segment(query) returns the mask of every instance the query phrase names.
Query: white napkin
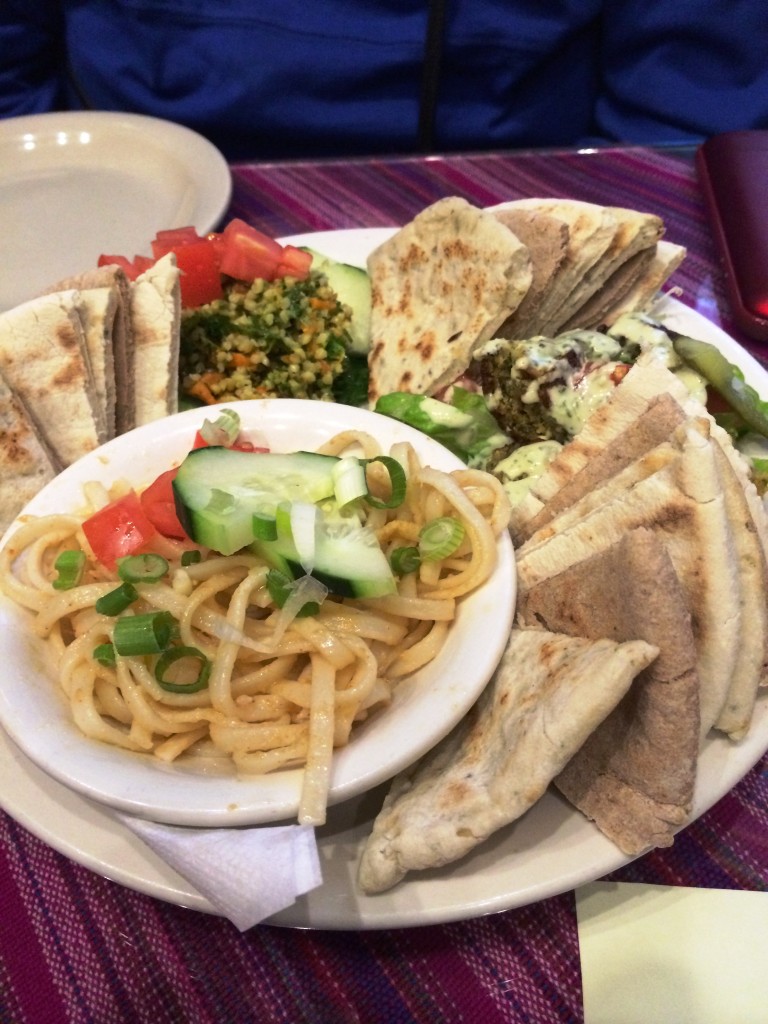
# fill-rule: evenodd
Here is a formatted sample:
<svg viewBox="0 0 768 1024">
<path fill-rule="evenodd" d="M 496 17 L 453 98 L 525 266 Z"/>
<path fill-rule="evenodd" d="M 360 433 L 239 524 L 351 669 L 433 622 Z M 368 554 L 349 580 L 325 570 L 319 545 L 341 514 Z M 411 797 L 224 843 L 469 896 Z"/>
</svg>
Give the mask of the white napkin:
<svg viewBox="0 0 768 1024">
<path fill-rule="evenodd" d="M 647 1024 L 658 1021 L 667 1024 L 766 1024 L 768 1017 L 766 979 L 768 975 L 768 892 L 677 887 L 631 883 L 596 882 L 575 891 L 584 999 L 584 1024 Z"/>
<path fill-rule="evenodd" d="M 160 857 L 186 879 L 242 932 L 296 902 L 297 898 L 323 883 L 314 827 L 295 825 L 233 829 L 205 829 L 171 826 L 120 814 L 118 818 Z"/>
</svg>

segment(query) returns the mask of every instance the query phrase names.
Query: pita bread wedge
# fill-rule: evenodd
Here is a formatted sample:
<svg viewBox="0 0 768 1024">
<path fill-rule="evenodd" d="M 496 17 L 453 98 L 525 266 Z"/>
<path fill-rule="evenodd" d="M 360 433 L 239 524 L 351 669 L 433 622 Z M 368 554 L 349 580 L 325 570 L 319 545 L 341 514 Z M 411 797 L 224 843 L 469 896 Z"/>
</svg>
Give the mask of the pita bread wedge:
<svg viewBox="0 0 768 1024">
<path fill-rule="evenodd" d="M 99 445 L 99 408 L 82 322 L 79 315 L 80 297 L 76 289 L 34 299 L 0 315 L 0 369 L 8 384 L 21 400 L 61 466 L 67 466 Z"/>
<path fill-rule="evenodd" d="M 178 386 L 180 303 L 179 273 L 173 253 L 169 253 L 138 277 L 131 287 L 130 308 L 133 340 L 135 349 L 135 425 L 138 426 L 166 416 L 178 411 Z"/>
<path fill-rule="evenodd" d="M 663 540 L 686 595 L 687 606 L 692 616 L 697 647 L 697 668 L 701 689 L 701 716 L 702 736 L 714 725 L 723 709 L 737 659 L 741 625 L 741 580 L 735 540 L 729 519 L 713 443 L 702 428 L 703 420 L 686 427 L 679 460 L 643 479 L 627 491 L 610 490 L 609 500 L 602 504 L 598 491 L 572 506 L 530 537 L 517 551 L 519 586 L 527 589 L 617 542 L 628 531 L 642 526 L 653 530 Z"/>
<path fill-rule="evenodd" d="M 638 281 L 644 278 L 649 271 L 656 256 L 656 246 L 651 246 L 628 257 L 574 313 L 558 329 L 563 332 L 579 329 L 601 329 L 617 318 L 611 313 L 635 288 Z"/>
<path fill-rule="evenodd" d="M 607 637 L 619 642 L 638 637 L 660 649 L 658 657 L 639 674 L 628 693 L 591 735 L 554 781 L 563 794 L 628 855 L 637 855 L 653 847 L 671 845 L 675 830 L 688 821 L 692 803 L 699 749 L 700 717 L 695 639 L 683 591 L 665 547 L 656 534 L 643 528 L 631 531 L 607 549 L 520 593 L 518 600 L 518 621 L 522 624 L 589 638 Z"/>
<path fill-rule="evenodd" d="M 589 272 L 605 255 L 612 243 L 618 229 L 618 223 L 610 209 L 581 201 L 536 198 L 512 201 L 493 208 L 496 212 L 517 209 L 539 212 L 555 217 L 567 224 L 569 234 L 566 255 L 531 321 L 524 326 L 525 336 L 553 336 L 553 326 L 566 319 L 569 314 L 562 315 L 560 310 L 567 310 L 570 297 Z"/>
<path fill-rule="evenodd" d="M 632 288 L 604 313 L 602 320 L 603 324 L 609 326 L 625 313 L 648 309 L 659 291 L 683 261 L 686 255 L 686 248 L 663 239 L 656 244 L 654 257 L 644 272 L 635 282 Z"/>
<path fill-rule="evenodd" d="M 366 893 L 382 892 L 396 884 L 409 871 L 439 867 L 462 857 L 498 829 L 518 818 L 542 796 L 549 784 L 626 693 L 636 675 L 651 662 L 658 650 L 640 640 L 621 645 L 609 640 L 590 641 L 537 630 L 513 630 L 500 665 L 475 707 L 448 737 L 418 763 L 395 778 L 365 846 L 359 867 L 359 884 Z"/>
<path fill-rule="evenodd" d="M 107 432 L 109 437 L 126 432 L 135 426 L 134 391 L 134 351 L 130 315 L 130 283 L 125 273 L 119 266 L 109 264 L 58 282 L 46 291 L 50 293 L 77 288 L 82 296 L 86 309 L 86 337 L 97 385 L 101 386 L 99 382 L 100 364 L 103 363 Z"/>
<path fill-rule="evenodd" d="M 0 490 L 0 537 L 16 516 L 43 486 L 55 477 L 60 468 L 56 463 L 52 453 L 41 439 L 32 420 L 20 399 L 13 392 L 0 374 L 0 476 L 2 483 Z"/>
<path fill-rule="evenodd" d="M 532 279 L 530 287 L 517 308 L 495 332 L 495 336 L 514 340 L 528 337 L 527 325 L 534 323 L 540 303 L 554 280 L 566 256 L 569 236 L 568 226 L 563 220 L 540 211 L 507 207 L 492 211 L 497 219 L 511 230 L 528 248 L 531 258 Z"/>
<path fill-rule="evenodd" d="M 369 401 L 373 404 L 381 395 L 400 390 L 432 395 L 456 380 L 466 369 L 475 348 L 494 335 L 498 327 L 519 306 L 532 281 L 531 258 L 525 245 L 490 212 L 480 210 L 458 197 L 448 197 L 427 208 L 369 256 L 368 265 L 372 289 L 371 349 L 369 355 Z"/>
</svg>

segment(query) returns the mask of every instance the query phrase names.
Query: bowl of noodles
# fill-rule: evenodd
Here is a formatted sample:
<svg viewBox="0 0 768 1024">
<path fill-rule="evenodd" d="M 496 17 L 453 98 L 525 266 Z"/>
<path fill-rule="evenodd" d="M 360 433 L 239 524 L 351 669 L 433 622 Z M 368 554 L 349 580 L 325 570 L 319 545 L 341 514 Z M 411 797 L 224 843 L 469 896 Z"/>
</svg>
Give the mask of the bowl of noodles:
<svg viewBox="0 0 768 1024">
<path fill-rule="evenodd" d="M 197 651 L 206 664 L 205 685 L 166 689 L 158 685 L 157 657 L 144 653 L 100 660 L 96 653 L 111 643 L 116 618 L 96 609 L 96 601 L 119 584 L 114 572 L 95 560 L 81 525 L 99 508 L 131 490 L 138 492 L 183 461 L 210 409 L 190 410 L 123 434 L 66 469 L 29 503 L 0 544 L 0 656 L 3 666 L 0 724 L 35 765 L 80 794 L 120 811 L 169 824 L 211 827 L 251 825 L 292 819 L 321 825 L 326 807 L 378 786 L 427 752 L 465 715 L 491 676 L 506 643 L 514 614 L 516 579 L 505 495 L 491 476 L 465 466 L 445 448 L 406 425 L 363 409 L 308 401 L 272 399 L 236 403 L 244 436 L 276 453 L 303 451 L 373 458 L 385 454 L 405 467 L 408 491 L 402 507 L 366 511 L 385 554 L 417 534 L 422 521 L 448 516 L 463 523 L 460 547 L 435 563 L 398 571 L 396 592 L 373 598 L 326 596 L 312 614 L 290 617 L 272 604 L 258 557 L 249 548 L 225 556 L 205 549 L 191 562 L 188 542 L 160 537 L 157 545 L 167 567 L 162 579 L 139 583 L 129 615 L 149 615 L 173 622 L 176 645 Z M 54 588 L 58 554 L 75 549 L 84 551 L 85 573 L 70 589 Z"/>
</svg>

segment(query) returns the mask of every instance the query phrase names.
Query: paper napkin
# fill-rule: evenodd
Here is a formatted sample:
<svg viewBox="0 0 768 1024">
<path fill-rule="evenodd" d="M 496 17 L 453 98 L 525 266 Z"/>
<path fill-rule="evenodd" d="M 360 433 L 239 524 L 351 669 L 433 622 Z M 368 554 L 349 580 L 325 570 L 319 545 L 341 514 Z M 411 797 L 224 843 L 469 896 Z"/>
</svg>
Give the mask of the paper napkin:
<svg viewBox="0 0 768 1024">
<path fill-rule="evenodd" d="M 599 882 L 583 886 L 575 892 L 584 997 L 585 1024 L 768 1024 L 768 892 L 699 889 L 642 884 Z"/>
<path fill-rule="evenodd" d="M 235 829 L 205 829 L 170 826 L 120 814 L 119 819 L 160 857 L 193 885 L 224 916 L 240 930 L 244 931 L 294 903 L 297 897 L 321 885 L 322 877 L 314 827 L 298 825 Z"/>
</svg>

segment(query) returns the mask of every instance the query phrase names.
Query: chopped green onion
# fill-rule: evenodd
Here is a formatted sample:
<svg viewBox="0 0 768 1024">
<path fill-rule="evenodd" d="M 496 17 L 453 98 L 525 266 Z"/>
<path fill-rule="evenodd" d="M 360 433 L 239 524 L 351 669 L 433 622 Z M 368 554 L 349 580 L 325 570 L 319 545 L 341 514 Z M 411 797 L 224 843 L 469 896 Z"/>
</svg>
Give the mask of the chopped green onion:
<svg viewBox="0 0 768 1024">
<path fill-rule="evenodd" d="M 155 666 L 155 678 L 158 684 L 167 692 L 187 694 L 197 692 L 205 688 L 208 684 L 211 671 L 211 662 L 198 648 L 189 646 L 180 646 L 167 649 L 159 657 Z M 200 668 L 197 677 L 188 683 L 175 683 L 165 678 L 167 672 L 171 665 L 185 658 L 193 659 L 199 662 Z"/>
<path fill-rule="evenodd" d="M 116 653 L 113 643 L 105 643 L 96 646 L 93 650 L 92 656 L 98 663 L 107 667 L 114 667 L 116 663 Z"/>
<path fill-rule="evenodd" d="M 168 572 L 169 562 L 159 554 L 149 553 L 138 555 L 128 556 L 117 559 L 117 571 L 120 579 L 132 583 L 144 582 L 149 583 L 158 581 Z"/>
<path fill-rule="evenodd" d="M 220 414 L 215 421 L 205 420 L 200 429 L 200 434 L 209 446 L 217 446 L 230 447 L 236 440 L 240 431 L 240 417 L 234 410 L 227 408 L 222 410 Z"/>
<path fill-rule="evenodd" d="M 138 615 L 126 616 L 117 620 L 113 633 L 113 642 L 117 654 L 123 656 L 133 656 L 160 653 L 168 648 L 175 634 L 177 625 L 172 615 L 168 612 L 153 612 Z"/>
<path fill-rule="evenodd" d="M 182 552 L 180 561 L 181 567 L 186 567 L 190 565 L 199 563 L 202 558 L 201 551 L 194 549 Z"/>
<path fill-rule="evenodd" d="M 252 526 L 255 539 L 265 541 L 273 541 L 277 539 L 278 533 L 277 522 L 275 516 L 265 512 L 256 512 L 253 516 L 253 521 Z"/>
<path fill-rule="evenodd" d="M 77 550 L 68 550 L 60 553 L 54 563 L 54 568 L 58 574 L 52 585 L 54 589 L 63 590 L 72 589 L 80 584 L 86 563 L 86 557 L 84 552 Z"/>
<path fill-rule="evenodd" d="M 414 546 L 405 546 L 394 549 L 391 554 L 389 559 L 391 567 L 394 573 L 398 575 L 404 575 L 412 573 L 416 571 L 421 563 L 421 557 L 418 548 Z"/>
<path fill-rule="evenodd" d="M 277 569 L 269 569 L 266 578 L 267 589 L 276 607 L 282 609 L 295 589 L 295 581 Z M 296 614 L 297 618 L 315 615 L 319 612 L 320 604 L 315 601 L 310 601 L 303 604 Z"/>
<path fill-rule="evenodd" d="M 395 508 L 401 505 L 405 497 L 407 484 L 405 471 L 402 466 L 395 458 L 385 455 L 380 455 L 373 458 L 362 460 L 362 465 L 365 466 L 377 462 L 381 463 L 389 473 L 391 494 L 388 500 L 377 499 L 368 491 L 364 498 L 372 507 L 380 509 Z"/>
<path fill-rule="evenodd" d="M 100 615 L 116 616 L 138 599 L 138 593 L 132 583 L 124 582 L 118 587 L 97 599 L 95 603 L 95 609 Z"/>
<path fill-rule="evenodd" d="M 366 495 L 368 491 L 365 475 L 364 465 L 357 457 L 345 456 L 335 463 L 332 470 L 332 475 L 334 486 L 334 492 L 338 505 L 342 508 L 357 499 Z"/>
<path fill-rule="evenodd" d="M 442 516 L 424 525 L 420 531 L 418 548 L 423 560 L 430 561 L 436 561 L 447 557 L 454 553 L 460 546 L 465 536 L 465 527 L 461 521 L 451 516 Z"/>
</svg>

